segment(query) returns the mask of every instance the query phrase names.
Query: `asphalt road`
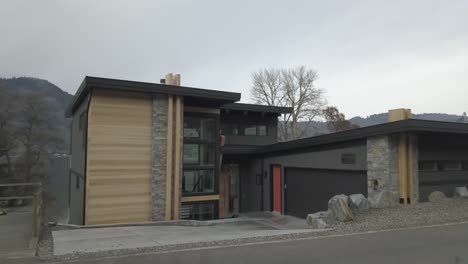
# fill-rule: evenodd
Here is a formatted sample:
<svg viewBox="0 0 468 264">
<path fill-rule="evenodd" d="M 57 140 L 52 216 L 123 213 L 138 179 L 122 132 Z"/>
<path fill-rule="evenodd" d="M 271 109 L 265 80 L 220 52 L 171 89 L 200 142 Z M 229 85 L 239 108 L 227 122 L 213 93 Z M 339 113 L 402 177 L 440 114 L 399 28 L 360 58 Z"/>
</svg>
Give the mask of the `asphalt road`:
<svg viewBox="0 0 468 264">
<path fill-rule="evenodd" d="M 113 264 L 136 263 L 142 264 L 165 263 L 178 263 L 189 264 L 201 263 L 205 264 L 212 263 L 232 264 L 237 263 L 266 263 L 270 264 L 281 263 L 345 263 L 349 264 L 376 263 L 382 264 L 387 263 L 468 263 L 468 224 L 460 224 L 419 229 L 393 231 L 337 237 L 301 240 L 223 248 L 197 250 L 143 255 L 137 256 L 85 261 L 79 263 L 96 264 Z"/>
<path fill-rule="evenodd" d="M 351 264 L 376 263 L 380 264 L 391 263 L 468 263 L 468 224 L 457 224 L 444 226 L 419 229 L 392 231 L 365 234 L 302 240 L 210 249 L 206 249 L 142 255 L 127 257 L 87 260 L 80 260 L 74 263 L 93 264 L 119 264 L 134 263 L 139 264 L 172 263 L 189 264 L 201 263 L 205 264 L 214 263 L 228 264 L 241 263 L 289 264 L 296 263 L 342 263 Z"/>
</svg>

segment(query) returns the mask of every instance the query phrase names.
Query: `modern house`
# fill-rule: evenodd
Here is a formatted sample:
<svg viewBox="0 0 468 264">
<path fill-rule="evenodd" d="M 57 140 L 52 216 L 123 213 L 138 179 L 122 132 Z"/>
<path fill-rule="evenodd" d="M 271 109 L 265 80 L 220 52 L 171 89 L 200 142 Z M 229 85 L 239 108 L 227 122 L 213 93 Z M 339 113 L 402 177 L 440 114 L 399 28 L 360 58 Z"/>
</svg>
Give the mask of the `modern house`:
<svg viewBox="0 0 468 264">
<path fill-rule="evenodd" d="M 277 142 L 278 115 L 290 112 L 290 108 L 275 107 L 237 103 L 241 94 L 180 86 L 180 76 L 168 74 L 162 83 L 148 83 L 90 77 L 85 77 L 66 114 L 73 118 L 70 181 L 70 223 L 87 225 L 113 223 L 129 223 L 185 219 L 196 219 L 200 220 L 231 217 L 243 212 L 270 211 L 302 217 L 309 213 L 326 209 L 328 199 L 336 194 L 364 193 L 375 207 L 384 207 L 427 200 L 428 193 L 438 189 L 451 196 L 454 186 L 468 185 L 468 124 L 413 120 L 408 110 L 400 109 L 390 111 L 390 122 L 379 125 L 281 143 Z"/>
</svg>

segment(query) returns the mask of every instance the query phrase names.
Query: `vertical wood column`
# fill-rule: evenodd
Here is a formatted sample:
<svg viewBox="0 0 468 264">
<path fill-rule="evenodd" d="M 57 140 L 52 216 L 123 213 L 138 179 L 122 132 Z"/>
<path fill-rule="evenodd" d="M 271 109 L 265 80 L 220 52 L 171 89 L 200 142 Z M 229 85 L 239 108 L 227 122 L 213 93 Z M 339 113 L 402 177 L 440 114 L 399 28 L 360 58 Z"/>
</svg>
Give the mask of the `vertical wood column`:
<svg viewBox="0 0 468 264">
<path fill-rule="evenodd" d="M 398 136 L 398 145 L 399 167 L 399 184 L 400 202 L 407 204 L 412 202 L 414 198 L 413 181 L 413 140 L 413 136 L 403 133 Z M 397 109 L 389 110 L 388 115 L 388 122 L 395 122 L 410 119 L 411 117 L 411 109 Z"/>
<path fill-rule="evenodd" d="M 401 134 L 399 138 L 399 184 L 400 198 L 405 205 L 411 203 L 415 200 L 414 193 L 414 177 L 413 166 L 414 162 L 413 160 L 414 136 L 406 134 Z"/>
<path fill-rule="evenodd" d="M 229 190 L 230 192 L 229 187 L 231 168 L 229 165 L 223 165 L 219 176 L 219 218 L 225 218 L 229 217 L 229 197 L 230 195 Z"/>
<path fill-rule="evenodd" d="M 179 207 L 180 203 L 180 187 L 181 165 L 182 165 L 181 160 L 181 128 L 182 115 L 181 106 L 181 97 L 177 95 L 175 102 L 176 106 L 175 111 L 175 136 L 174 153 L 175 151 L 174 160 L 174 220 L 179 220 L 180 211 Z M 179 83 L 180 85 L 180 80 Z"/>
<path fill-rule="evenodd" d="M 182 101 L 182 97 L 178 96 L 170 96 L 168 98 L 167 145 L 167 151 L 166 155 L 167 161 L 166 167 L 167 171 L 166 175 L 167 179 L 166 184 L 166 206 L 165 219 L 166 221 L 173 220 L 179 220 L 180 216 L 181 191 L 181 180 L 180 182 L 182 167 L 182 158 L 181 154 L 182 150 L 182 124 L 183 120 Z M 167 85 L 180 86 L 180 74 L 173 75 L 172 73 L 165 75 L 165 82 Z M 174 89 L 178 89 L 175 86 Z"/>
<path fill-rule="evenodd" d="M 408 203 L 412 203 L 415 199 L 414 194 L 414 188 L 413 184 L 414 184 L 413 162 L 414 156 L 413 158 L 414 137 L 415 136 L 409 135 L 407 137 L 407 156 L 406 154 L 407 160 L 406 164 L 407 166 L 407 197 L 409 198 Z"/>
<path fill-rule="evenodd" d="M 173 96 L 168 96 L 168 107 L 167 116 L 168 114 L 167 121 L 167 134 L 166 157 L 166 205 L 165 220 L 170 222 L 172 211 L 172 177 L 172 146 L 173 138 L 172 134 L 173 122 L 172 123 L 173 117 Z"/>
<path fill-rule="evenodd" d="M 407 185 L 408 180 L 407 177 L 408 172 L 407 155 L 408 151 L 407 150 L 406 138 L 406 134 L 401 134 L 399 137 L 399 143 L 398 147 L 399 157 L 399 184 L 400 200 L 405 204 L 407 204 L 408 200 Z"/>
</svg>

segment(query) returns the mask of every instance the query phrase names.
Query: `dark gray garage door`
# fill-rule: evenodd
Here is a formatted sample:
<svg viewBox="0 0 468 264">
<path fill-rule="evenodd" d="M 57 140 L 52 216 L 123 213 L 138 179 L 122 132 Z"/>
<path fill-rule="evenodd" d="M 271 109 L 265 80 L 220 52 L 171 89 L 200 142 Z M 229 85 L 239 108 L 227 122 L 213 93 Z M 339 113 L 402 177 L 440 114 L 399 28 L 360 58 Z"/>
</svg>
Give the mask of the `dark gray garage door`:
<svg viewBox="0 0 468 264">
<path fill-rule="evenodd" d="M 327 170 L 296 168 L 285 168 L 285 173 L 284 180 L 286 185 L 285 194 L 285 213 L 289 215 L 305 218 L 310 213 L 327 210 L 327 204 L 329 199 L 336 194 L 344 194 L 363 193 L 367 198 L 367 173 L 364 171 L 349 171 Z"/>
</svg>

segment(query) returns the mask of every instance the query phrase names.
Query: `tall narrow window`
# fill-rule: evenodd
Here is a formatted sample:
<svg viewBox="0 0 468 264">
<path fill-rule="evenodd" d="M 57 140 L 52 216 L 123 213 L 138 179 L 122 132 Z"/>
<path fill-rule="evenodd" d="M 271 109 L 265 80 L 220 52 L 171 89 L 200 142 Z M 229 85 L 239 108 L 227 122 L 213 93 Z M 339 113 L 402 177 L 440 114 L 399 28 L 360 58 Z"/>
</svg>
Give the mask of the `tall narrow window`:
<svg viewBox="0 0 468 264">
<path fill-rule="evenodd" d="M 79 131 L 82 131 L 84 129 L 86 122 L 86 112 L 82 112 L 79 117 Z"/>
<path fill-rule="evenodd" d="M 217 116 L 206 116 L 186 115 L 184 118 L 184 136 L 183 159 L 182 194 L 186 196 L 204 194 L 216 193 L 216 187 L 217 177 L 216 173 L 217 151 Z"/>
<path fill-rule="evenodd" d="M 87 121 L 87 114 L 86 112 L 82 112 L 79 117 L 79 130 L 82 134 L 82 147 L 84 148 L 86 145 L 86 139 L 87 133 L 86 134 L 87 127 L 86 129 Z"/>
</svg>

